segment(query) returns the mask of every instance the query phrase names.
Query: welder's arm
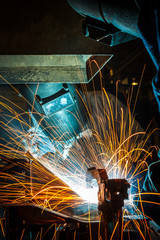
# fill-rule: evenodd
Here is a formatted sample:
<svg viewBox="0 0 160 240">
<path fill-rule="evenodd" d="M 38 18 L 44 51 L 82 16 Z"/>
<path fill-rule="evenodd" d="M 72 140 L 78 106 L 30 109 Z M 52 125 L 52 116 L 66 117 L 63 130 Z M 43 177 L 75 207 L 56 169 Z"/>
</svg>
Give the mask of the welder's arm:
<svg viewBox="0 0 160 240">
<path fill-rule="evenodd" d="M 141 37 L 146 48 L 150 55 L 157 70 L 157 73 L 152 82 L 153 91 L 157 101 L 158 102 L 159 110 L 160 112 L 160 14 L 159 1 L 155 0 L 139 0 L 140 13 L 139 15 L 138 26 L 141 36 Z"/>
</svg>

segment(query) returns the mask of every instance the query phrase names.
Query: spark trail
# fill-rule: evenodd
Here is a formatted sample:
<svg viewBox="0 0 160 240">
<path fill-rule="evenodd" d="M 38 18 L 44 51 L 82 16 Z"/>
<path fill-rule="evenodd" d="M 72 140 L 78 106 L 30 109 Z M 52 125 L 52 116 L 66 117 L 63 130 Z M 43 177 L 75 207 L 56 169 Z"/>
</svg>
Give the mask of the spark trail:
<svg viewBox="0 0 160 240">
<path fill-rule="evenodd" d="M 105 168 L 109 178 L 125 178 L 131 185 L 130 199 L 126 203 L 125 214 L 130 214 L 126 206 L 133 207 L 136 214 L 140 214 L 140 212 L 134 204 L 133 199 L 134 194 L 138 193 L 137 178 L 141 184 L 144 179 L 145 174 L 148 168 L 148 158 L 152 157 L 153 147 L 148 146 L 148 140 L 151 133 L 147 134 L 139 125 L 131 113 L 129 106 L 127 108 L 113 96 L 106 92 L 104 88 L 99 92 L 87 92 L 85 86 L 83 88 L 83 94 L 78 93 L 84 104 L 87 114 L 88 121 L 85 126 L 81 125 L 82 132 L 72 140 L 70 145 L 66 147 L 65 134 L 61 132 L 61 129 L 55 129 L 54 126 L 48 126 L 46 131 L 55 131 L 53 138 L 49 138 L 44 134 L 44 130 L 40 123 L 33 126 L 22 116 L 26 115 L 34 121 L 34 114 L 38 114 L 33 106 L 32 111 L 27 113 L 14 104 L 7 100 L 7 104 L 3 102 L 4 97 L 1 97 L 0 105 L 2 109 L 7 109 L 7 114 L 1 114 L 1 127 L 9 137 L 10 141 L 0 145 L 0 153 L 2 161 L 14 163 L 18 169 L 14 169 L 10 172 L 4 171 L 0 173 L 0 179 L 3 181 L 0 189 L 0 201 L 9 204 L 22 204 L 28 202 L 34 203 L 45 208 L 76 217 L 83 221 L 87 221 L 89 216 L 91 221 L 99 221 L 99 215 L 97 209 L 97 185 L 94 181 L 90 189 L 86 187 L 86 172 L 89 167 Z M 26 176 L 30 171 L 32 167 L 32 172 L 29 182 Z M 19 127 L 14 127 L 13 120 L 19 122 Z M 57 146 L 57 142 L 62 146 L 62 152 Z M 77 115 L 81 120 L 79 110 L 77 109 Z M 5 120 L 9 117 L 9 121 L 4 124 Z M 129 226 L 126 222 L 124 229 Z M 13 109 L 10 105 L 14 106 L 17 110 Z M 135 225 L 138 224 L 135 219 Z"/>
</svg>

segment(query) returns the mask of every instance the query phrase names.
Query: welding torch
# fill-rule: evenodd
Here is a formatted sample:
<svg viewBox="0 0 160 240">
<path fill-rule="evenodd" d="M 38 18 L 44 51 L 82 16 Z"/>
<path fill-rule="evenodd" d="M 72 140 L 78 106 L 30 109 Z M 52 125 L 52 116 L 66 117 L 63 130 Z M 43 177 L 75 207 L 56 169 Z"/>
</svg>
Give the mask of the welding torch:
<svg viewBox="0 0 160 240">
<path fill-rule="evenodd" d="M 94 167 L 88 169 L 86 179 L 88 186 L 92 186 L 92 183 L 93 179 L 97 179 L 98 189 L 98 209 L 102 214 L 102 218 L 103 226 L 104 228 L 103 233 L 105 240 L 110 239 L 112 231 L 113 232 L 114 230 L 114 235 L 113 239 L 121 239 L 122 233 L 123 233 L 122 228 L 122 208 L 124 205 L 124 200 L 129 198 L 128 197 L 128 193 L 127 192 L 130 185 L 125 179 L 109 179 L 107 173 L 105 169 L 97 169 Z"/>
</svg>

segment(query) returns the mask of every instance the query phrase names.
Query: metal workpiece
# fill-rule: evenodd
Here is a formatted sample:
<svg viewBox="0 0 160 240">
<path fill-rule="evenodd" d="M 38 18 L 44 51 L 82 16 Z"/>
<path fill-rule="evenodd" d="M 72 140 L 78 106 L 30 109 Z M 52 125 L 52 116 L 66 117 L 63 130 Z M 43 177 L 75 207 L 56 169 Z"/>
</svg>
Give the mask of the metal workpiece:
<svg viewBox="0 0 160 240">
<path fill-rule="evenodd" d="M 32 82 L 30 83 L 39 82 L 73 82 L 71 83 L 78 82 L 87 82 L 86 62 L 90 55 L 68 55 L 0 55 L 0 76 L 1 74 L 0 82 L 4 84 L 8 82 L 12 83 L 27 83 Z"/>
<path fill-rule="evenodd" d="M 13 84 L 22 83 L 43 83 L 47 82 L 56 83 L 86 83 L 90 81 L 95 75 L 99 74 L 99 70 L 103 68 L 107 62 L 112 58 L 112 54 L 96 55 L 95 56 L 83 54 L 81 55 L 70 54 L 66 55 L 61 54 L 59 55 L 0 55 L 0 83 L 5 84 L 9 83 Z M 97 65 L 93 63 L 96 61 Z M 98 64 L 99 68 L 96 68 Z"/>
</svg>

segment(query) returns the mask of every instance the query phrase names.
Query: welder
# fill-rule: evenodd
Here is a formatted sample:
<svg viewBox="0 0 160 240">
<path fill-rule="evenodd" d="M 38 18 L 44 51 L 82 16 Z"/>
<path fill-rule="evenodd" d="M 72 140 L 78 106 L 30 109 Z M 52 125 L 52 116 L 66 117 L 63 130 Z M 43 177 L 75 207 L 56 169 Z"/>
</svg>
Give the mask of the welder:
<svg viewBox="0 0 160 240">
<path fill-rule="evenodd" d="M 109 41 L 111 47 L 114 43 L 111 39 L 117 31 L 115 28 L 121 31 L 122 35 L 123 33 L 127 33 L 136 37 L 141 38 L 155 66 L 156 70 L 156 74 L 152 81 L 152 86 L 154 94 L 158 104 L 159 112 L 160 110 L 160 14 L 159 1 L 155 0 L 138 0 L 128 1 L 124 0 L 120 1 L 109 0 L 105 1 L 101 0 L 89 0 L 85 1 L 81 0 L 68 0 L 69 4 L 79 13 L 86 18 L 89 22 L 87 27 L 92 25 L 96 29 L 103 30 L 104 34 L 102 43 L 108 44 Z M 160 205 L 159 207 L 160 200 L 160 196 L 157 195 L 160 193 L 159 173 L 160 167 L 160 161 L 156 161 L 150 165 L 148 171 L 143 187 L 141 199 L 146 202 L 143 203 L 144 209 L 145 214 L 152 218 L 160 225 Z M 85 28 L 85 35 L 98 41 L 100 41 L 96 39 L 96 31 L 94 35 L 90 37 L 89 28 Z M 142 194 L 149 192 L 153 194 Z M 152 203 L 148 204 L 150 200 Z M 126 35 L 123 36 L 126 38 Z"/>
<path fill-rule="evenodd" d="M 101 0 L 68 0 L 68 2 L 74 10 L 86 18 L 83 24 L 83 32 L 85 36 L 93 39 L 104 44 L 112 46 L 129 41 L 137 37 L 142 39 L 144 44 L 152 59 L 157 71 L 157 73 L 152 82 L 153 91 L 155 95 L 159 107 L 160 109 L 160 79 L 159 75 L 160 53 L 160 10 L 158 6 L 159 1 L 155 0 L 133 0 L 129 1 L 125 0 L 118 1 L 114 0 L 109 0 L 105 1 Z M 99 36 L 100 33 L 101 39 Z"/>
</svg>

